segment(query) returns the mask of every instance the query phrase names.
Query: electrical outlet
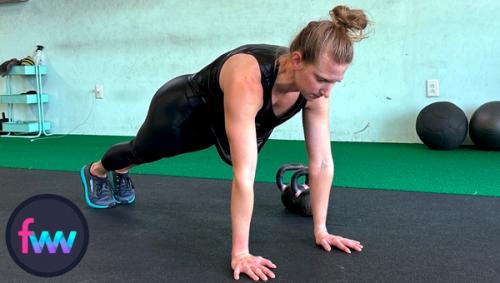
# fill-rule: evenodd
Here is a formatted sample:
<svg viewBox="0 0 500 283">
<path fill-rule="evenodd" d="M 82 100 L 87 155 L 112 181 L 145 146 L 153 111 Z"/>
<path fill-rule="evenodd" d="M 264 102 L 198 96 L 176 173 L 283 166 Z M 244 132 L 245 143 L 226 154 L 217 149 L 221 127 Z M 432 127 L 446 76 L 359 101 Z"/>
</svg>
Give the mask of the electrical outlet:
<svg viewBox="0 0 500 283">
<path fill-rule="evenodd" d="M 426 93 L 427 97 L 438 97 L 439 95 L 439 81 L 436 79 L 431 79 L 426 81 Z"/>
<path fill-rule="evenodd" d="M 104 94 L 103 85 L 97 84 L 96 83 L 94 91 L 95 95 L 95 98 L 98 99 L 102 99 L 104 98 Z"/>
</svg>

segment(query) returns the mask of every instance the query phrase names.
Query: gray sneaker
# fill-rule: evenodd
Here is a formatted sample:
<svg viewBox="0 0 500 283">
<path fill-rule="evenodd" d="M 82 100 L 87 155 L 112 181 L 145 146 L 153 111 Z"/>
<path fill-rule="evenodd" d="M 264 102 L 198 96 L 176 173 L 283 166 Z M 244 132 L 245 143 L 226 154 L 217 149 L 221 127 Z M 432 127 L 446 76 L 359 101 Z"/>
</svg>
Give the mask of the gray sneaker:
<svg viewBox="0 0 500 283">
<path fill-rule="evenodd" d="M 116 201 L 120 204 L 129 204 L 135 202 L 135 191 L 133 183 L 128 173 L 122 174 L 114 172 L 112 173 L 113 181 L 113 195 Z"/>
<path fill-rule="evenodd" d="M 90 170 L 91 164 L 83 166 L 80 172 L 80 175 L 84 190 L 85 200 L 88 206 L 95 208 L 110 208 L 116 205 L 117 203 L 113 196 L 112 191 L 112 186 L 109 178 L 102 178 L 94 176 L 90 174 Z"/>
</svg>

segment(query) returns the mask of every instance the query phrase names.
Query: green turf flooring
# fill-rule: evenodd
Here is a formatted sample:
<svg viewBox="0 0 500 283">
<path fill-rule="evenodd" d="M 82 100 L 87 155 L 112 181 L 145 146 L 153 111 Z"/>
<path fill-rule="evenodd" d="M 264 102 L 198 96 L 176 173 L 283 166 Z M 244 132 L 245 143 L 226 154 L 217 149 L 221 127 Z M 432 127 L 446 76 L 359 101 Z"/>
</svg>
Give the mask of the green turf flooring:
<svg viewBox="0 0 500 283">
<path fill-rule="evenodd" d="M 341 142 L 332 142 L 335 165 L 335 174 L 334 185 L 359 188 L 386 189 L 491 196 L 500 196 L 500 151 L 482 151 L 470 146 L 451 151 L 441 151 L 431 150 L 420 144 L 355 143 Z M 0 167 L 5 167 L 70 171 L 78 171 L 82 165 L 98 159 L 109 146 L 118 142 L 129 140 L 131 137 L 101 136 L 87 136 L 72 135 L 68 136 L 53 136 L 35 140 L 0 137 Z M 206 150 L 159 161 L 134 168 L 132 173 L 230 179 L 232 169 L 219 159 L 216 151 L 213 147 Z M 306 162 L 305 147 L 303 141 L 270 140 L 259 155 L 259 162 L 256 181 L 274 182 L 275 172 L 281 164 L 293 162 Z"/>
</svg>

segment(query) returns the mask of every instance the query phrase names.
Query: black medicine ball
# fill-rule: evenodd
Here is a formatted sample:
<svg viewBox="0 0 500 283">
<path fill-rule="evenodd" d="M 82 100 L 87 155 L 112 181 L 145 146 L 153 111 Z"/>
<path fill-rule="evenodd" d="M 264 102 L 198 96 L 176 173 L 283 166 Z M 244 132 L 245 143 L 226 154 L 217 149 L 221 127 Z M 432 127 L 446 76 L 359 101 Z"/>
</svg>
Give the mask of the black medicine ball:
<svg viewBox="0 0 500 283">
<path fill-rule="evenodd" d="M 496 150 L 500 150 L 500 101 L 494 101 L 483 104 L 476 110 L 471 118 L 469 134 L 473 142 L 478 146 L 482 148 Z"/>
<path fill-rule="evenodd" d="M 468 129 L 468 121 L 466 115 L 459 107 L 452 103 L 448 102 L 437 102 L 429 105 L 422 109 L 419 114 L 416 121 L 416 130 L 419 137 L 424 144 L 433 149 L 442 149 L 446 150 L 458 148 L 462 144 L 466 137 Z"/>
</svg>

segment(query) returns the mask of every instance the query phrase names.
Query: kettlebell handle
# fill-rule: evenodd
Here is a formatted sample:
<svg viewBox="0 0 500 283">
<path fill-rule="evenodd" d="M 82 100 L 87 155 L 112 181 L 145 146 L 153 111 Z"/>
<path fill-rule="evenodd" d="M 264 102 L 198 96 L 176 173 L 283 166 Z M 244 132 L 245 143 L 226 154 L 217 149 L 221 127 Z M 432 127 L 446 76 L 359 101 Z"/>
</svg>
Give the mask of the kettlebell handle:
<svg viewBox="0 0 500 283">
<path fill-rule="evenodd" d="M 306 189 L 308 188 L 308 167 L 302 167 L 304 168 L 300 169 L 293 174 L 291 178 L 291 190 L 293 194 L 296 198 L 300 196 L 300 194 L 305 190 L 298 187 L 301 186 Z M 306 177 L 304 185 L 299 185 L 298 179 L 303 176 L 304 176 Z"/>
<path fill-rule="evenodd" d="M 276 183 L 278 187 L 279 190 L 283 192 L 287 186 L 284 184 L 283 180 L 284 174 L 288 171 L 295 170 L 299 170 L 305 168 L 306 168 L 303 164 L 297 163 L 292 163 L 290 164 L 286 164 L 280 167 L 276 175 Z"/>
</svg>

